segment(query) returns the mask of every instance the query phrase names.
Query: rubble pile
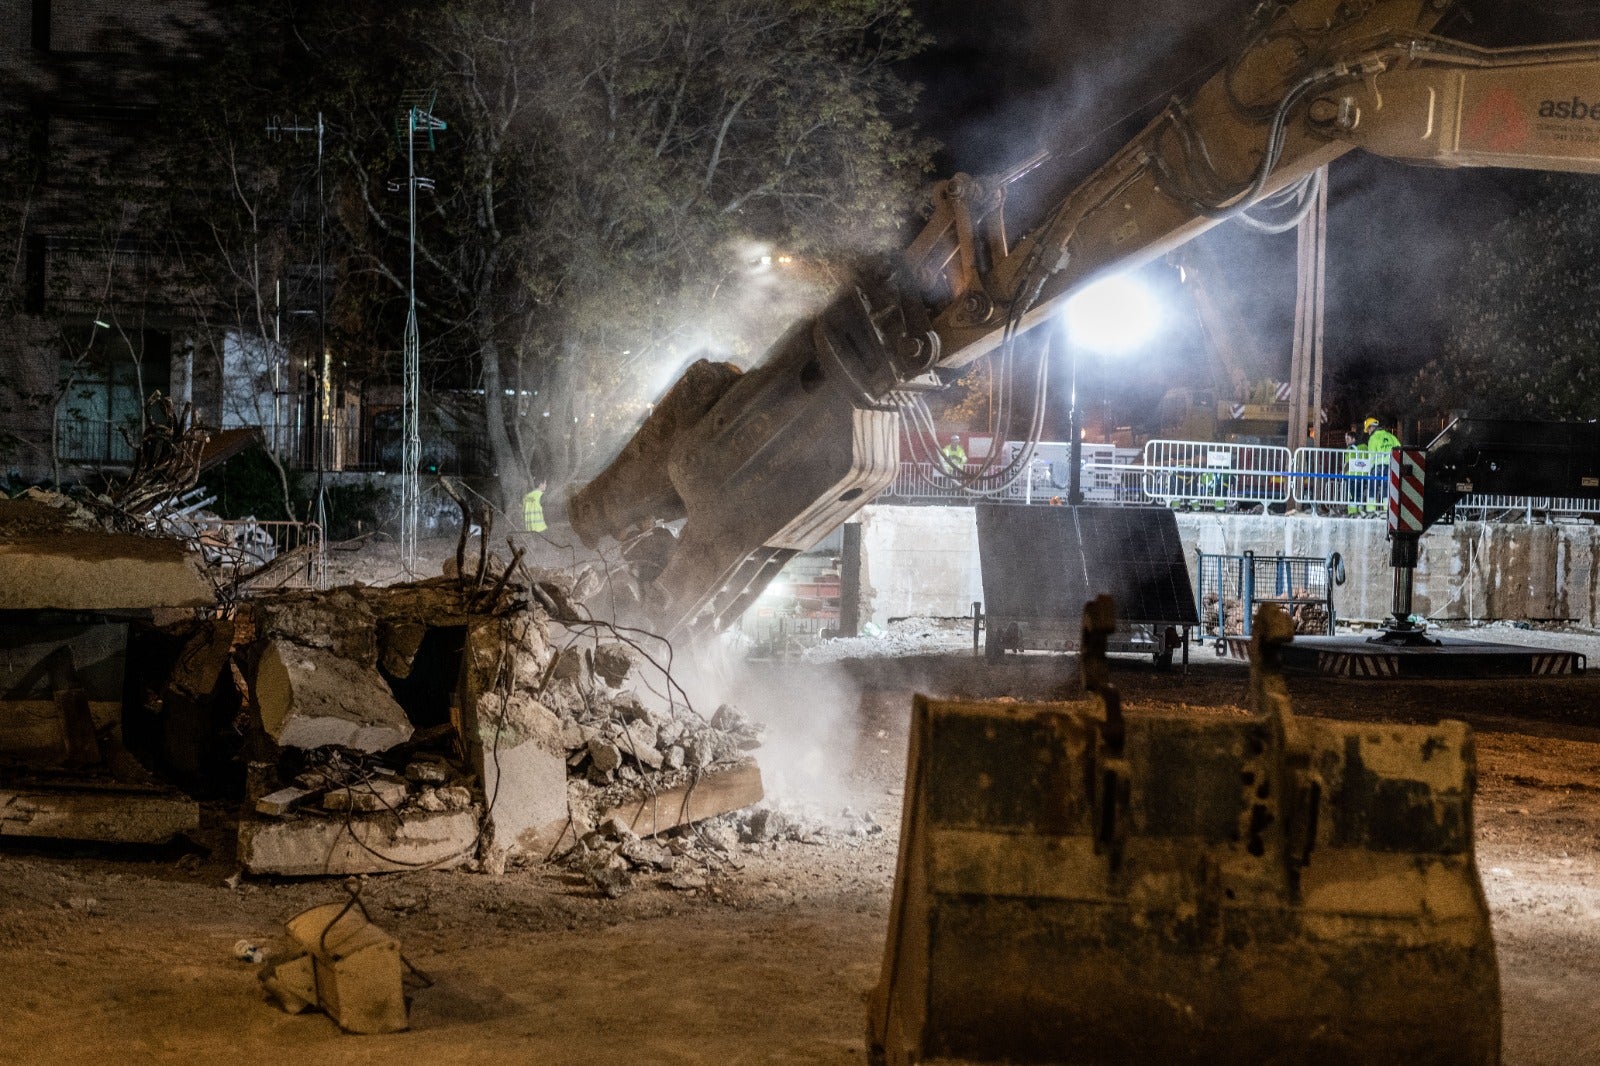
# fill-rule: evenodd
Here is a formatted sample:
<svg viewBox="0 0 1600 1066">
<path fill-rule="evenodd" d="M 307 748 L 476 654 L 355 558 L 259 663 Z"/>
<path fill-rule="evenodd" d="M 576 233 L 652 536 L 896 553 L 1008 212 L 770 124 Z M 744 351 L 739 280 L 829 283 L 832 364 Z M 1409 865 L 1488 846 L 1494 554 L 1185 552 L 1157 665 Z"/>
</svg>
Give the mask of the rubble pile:
<svg viewBox="0 0 1600 1066">
<path fill-rule="evenodd" d="M 522 569 L 520 550 L 508 564 L 480 546 L 474 568 L 463 536 L 453 570 L 438 578 L 380 587 L 353 585 L 327 591 L 275 589 L 222 598 L 201 577 L 181 540 L 107 531 L 131 520 L 118 504 L 34 491 L 0 509 L 14 571 L 12 601 L 36 609 L 144 609 L 138 621 L 112 617 L 92 631 L 42 635 L 21 668 L 45 678 L 14 698 L 51 705 L 50 735 L 12 737 L 78 769 L 119 751 L 120 730 L 130 722 L 139 757 L 176 781 L 224 795 L 244 783 L 237 852 L 245 872 L 289 876 L 340 875 L 471 865 L 498 872 L 509 862 L 551 859 L 611 818 L 642 839 L 753 804 L 762 798 L 760 773 L 750 755 L 761 733 L 729 706 L 704 719 L 679 701 L 659 701 L 641 669 L 642 654 L 582 612 L 584 576 Z M 127 595 L 107 602 L 27 601 L 30 576 L 58 562 L 63 576 L 50 590 L 104 586 L 95 567 L 112 567 Z M 32 815 L 42 800 L 31 794 L 0 798 L 7 820 L 45 831 L 61 814 Z M 122 840 L 175 832 L 164 809 L 118 828 Z M 195 802 L 182 796 L 181 830 L 198 820 Z"/>
<path fill-rule="evenodd" d="M 887 627 L 865 622 L 860 636 L 825 640 L 807 649 L 799 658 L 811 663 L 834 662 L 849 659 L 862 659 L 896 657 L 957 651 L 970 647 L 972 638 L 972 624 L 970 619 L 903 618 L 890 622 Z"/>
<path fill-rule="evenodd" d="M 833 817 L 807 806 L 764 803 L 672 829 L 654 839 L 640 838 L 622 817 L 609 817 L 579 839 L 563 857 L 564 864 L 587 881 L 596 891 L 616 899 L 644 880 L 687 893 L 708 888 L 722 872 L 742 866 L 739 854 L 781 848 L 789 844 L 858 847 L 886 831 L 869 813 L 846 808 Z"/>
<path fill-rule="evenodd" d="M 457 581 L 438 579 L 406 585 L 267 594 L 239 606 L 233 618 L 191 637 L 190 646 L 202 660 L 201 649 L 219 647 L 218 629 L 230 627 L 229 667 L 244 682 L 241 694 L 246 733 L 247 811 L 239 831 L 240 861 L 249 872 L 291 875 L 352 873 L 463 865 L 477 860 L 482 827 L 481 770 L 473 761 L 462 708 L 483 677 L 468 667 L 473 646 L 492 633 L 497 643 L 508 620 L 481 610 Z"/>
<path fill-rule="evenodd" d="M 501 583 L 486 597 L 483 586 L 445 577 L 411 584 L 264 593 L 192 632 L 168 687 L 167 700 L 212 698 L 218 689 L 232 687 L 239 701 L 248 770 L 246 813 L 239 830 L 240 860 L 248 872 L 287 875 L 340 874 L 477 864 L 488 870 L 555 857 L 611 818 L 642 838 L 756 803 L 762 796 L 759 771 L 748 753 L 760 744 L 761 731 L 730 706 L 703 720 L 679 701 L 657 710 L 639 678 L 639 655 L 623 642 L 597 640 L 593 624 L 557 623 L 538 603 L 571 609 L 562 586 L 547 582 L 538 595 Z"/>
<path fill-rule="evenodd" d="M 641 652 L 617 640 L 585 645 L 577 632 L 557 634 L 572 639 L 552 662 L 539 700 L 559 717 L 559 746 L 567 773 L 567 820 L 562 833 L 546 841 L 546 856 L 598 849 L 596 834 L 607 824 L 615 826 L 608 840 L 617 845 L 670 833 L 698 821 L 757 803 L 763 795 L 759 769 L 749 753 L 760 746 L 763 730 L 728 704 L 705 719 L 680 699 L 642 699 L 638 688 L 649 694 L 653 687 L 640 679 Z M 654 846 L 642 850 L 656 868 L 667 870 Z"/>
</svg>

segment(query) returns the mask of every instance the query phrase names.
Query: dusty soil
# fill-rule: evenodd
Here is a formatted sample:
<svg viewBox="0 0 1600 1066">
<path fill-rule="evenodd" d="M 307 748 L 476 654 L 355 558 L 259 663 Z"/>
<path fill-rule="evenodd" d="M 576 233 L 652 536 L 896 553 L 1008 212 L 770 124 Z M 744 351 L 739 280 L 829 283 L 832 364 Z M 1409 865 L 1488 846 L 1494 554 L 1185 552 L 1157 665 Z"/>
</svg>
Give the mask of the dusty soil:
<svg viewBox="0 0 1600 1066">
<path fill-rule="evenodd" d="M 233 872 L 227 810 L 208 810 L 207 852 L 178 848 L 158 853 L 33 847 L 0 849 L 0 966 L 7 975 L 8 1008 L 0 1017 L 0 1059 L 26 1063 L 227 1062 L 853 1063 L 865 1062 L 863 995 L 877 979 L 894 863 L 910 692 L 1039 698 L 1072 690 L 1073 661 L 1034 656 L 997 667 L 949 653 L 865 662 L 763 668 L 776 690 L 839 703 L 832 753 L 843 773 L 827 802 L 872 814 L 886 832 L 742 847 L 707 889 L 687 894 L 647 884 L 616 900 L 600 898 L 576 877 L 550 868 L 513 870 L 499 877 L 459 870 L 370 878 L 362 898 L 434 984 L 416 992 L 410 1032 L 382 1037 L 343 1037 L 324 1016 L 285 1016 L 261 999 L 253 966 L 233 958 L 237 940 L 279 945 L 282 921 L 305 907 L 341 897 L 334 882 L 224 882 Z M 1492 906 L 1504 985 L 1506 1062 L 1513 1066 L 1600 1061 L 1600 676 L 1561 680 L 1390 685 L 1316 680 L 1291 685 L 1303 713 L 1410 720 L 1464 716 L 1479 731 L 1479 863 Z M 1245 690 L 1245 671 L 1231 663 L 1197 662 L 1187 678 L 1126 659 L 1117 674 L 1129 700 L 1188 705 L 1201 714 L 1238 705 Z M 751 714 L 778 714 L 757 699 L 742 704 Z"/>
</svg>

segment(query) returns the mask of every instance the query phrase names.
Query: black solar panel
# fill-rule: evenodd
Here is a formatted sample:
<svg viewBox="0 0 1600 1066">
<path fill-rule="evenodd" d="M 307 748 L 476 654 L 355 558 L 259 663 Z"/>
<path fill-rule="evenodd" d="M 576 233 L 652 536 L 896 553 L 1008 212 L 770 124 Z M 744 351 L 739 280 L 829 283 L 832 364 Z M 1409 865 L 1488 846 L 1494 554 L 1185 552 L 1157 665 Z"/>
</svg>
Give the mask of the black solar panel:
<svg viewBox="0 0 1600 1066">
<path fill-rule="evenodd" d="M 1113 596 L 1120 622 L 1197 625 L 1197 609 L 1175 516 L 1165 508 L 1072 507 L 981 505 L 976 510 L 986 614 L 993 618 L 1078 623 L 1085 603 L 1098 594 Z"/>
</svg>

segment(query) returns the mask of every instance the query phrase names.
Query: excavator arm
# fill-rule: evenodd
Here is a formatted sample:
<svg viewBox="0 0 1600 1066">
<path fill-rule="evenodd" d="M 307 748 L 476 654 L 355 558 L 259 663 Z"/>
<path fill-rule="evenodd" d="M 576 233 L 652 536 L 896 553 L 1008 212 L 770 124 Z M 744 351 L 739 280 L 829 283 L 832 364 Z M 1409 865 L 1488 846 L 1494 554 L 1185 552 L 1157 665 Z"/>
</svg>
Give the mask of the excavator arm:
<svg viewBox="0 0 1600 1066">
<path fill-rule="evenodd" d="M 723 626 L 739 616 L 790 557 L 816 543 L 887 487 L 896 472 L 902 416 L 916 392 L 938 388 L 955 371 L 1054 316 L 1065 298 L 1098 277 L 1142 265 L 1238 214 L 1278 202 L 1334 159 L 1357 146 L 1398 159 L 1444 166 L 1513 166 L 1600 173 L 1600 42 L 1505 50 L 1481 49 L 1431 35 L 1449 0 L 1298 0 L 1265 6 L 1242 51 L 1189 97 L 1174 102 L 1087 178 L 1052 196 L 1051 177 L 1062 161 L 1045 152 L 992 181 L 958 175 L 936 186 L 930 220 L 894 261 L 865 266 L 818 316 L 797 324 L 750 372 L 703 360 L 688 369 L 610 466 L 572 496 L 573 527 L 590 547 L 609 537 L 627 543 L 658 524 L 684 520 L 674 543 L 655 536 L 644 613 L 668 633 Z M 1009 201 L 1049 204 L 1043 217 L 1021 221 L 1007 216 Z"/>
</svg>

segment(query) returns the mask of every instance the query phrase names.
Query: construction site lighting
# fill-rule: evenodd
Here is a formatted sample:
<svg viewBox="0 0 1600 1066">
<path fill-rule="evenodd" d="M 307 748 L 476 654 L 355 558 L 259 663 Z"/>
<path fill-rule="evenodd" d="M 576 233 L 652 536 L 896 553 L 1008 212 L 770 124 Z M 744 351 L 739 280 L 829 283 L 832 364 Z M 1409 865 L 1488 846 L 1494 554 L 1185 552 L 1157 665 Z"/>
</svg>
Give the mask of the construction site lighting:
<svg viewBox="0 0 1600 1066">
<path fill-rule="evenodd" d="M 1097 353 L 1116 355 L 1134 350 L 1149 341 L 1159 327 L 1162 316 L 1160 304 L 1150 289 L 1134 275 L 1116 274 L 1094 282 L 1068 299 L 1065 311 L 1072 344 Z"/>
</svg>

